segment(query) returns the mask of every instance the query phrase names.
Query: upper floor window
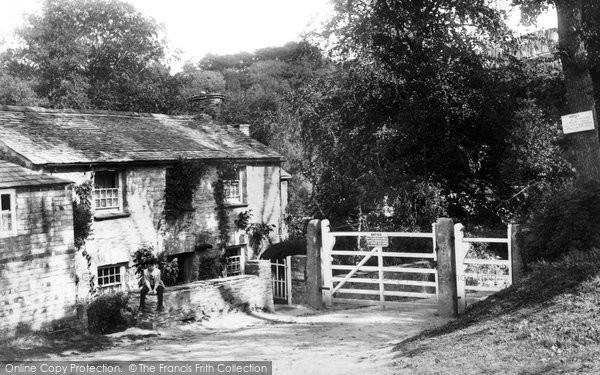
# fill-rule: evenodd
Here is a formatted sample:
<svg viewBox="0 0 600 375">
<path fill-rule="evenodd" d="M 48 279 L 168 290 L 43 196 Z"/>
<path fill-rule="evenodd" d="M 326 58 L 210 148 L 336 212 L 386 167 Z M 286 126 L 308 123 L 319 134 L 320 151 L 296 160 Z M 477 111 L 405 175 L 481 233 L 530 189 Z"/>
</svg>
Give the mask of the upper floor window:
<svg viewBox="0 0 600 375">
<path fill-rule="evenodd" d="M 245 180 L 246 172 L 246 168 L 242 167 L 235 171 L 234 171 L 223 177 L 225 177 L 223 181 L 224 188 L 225 202 L 231 204 L 241 204 L 245 203 L 245 193 L 246 185 Z"/>
<path fill-rule="evenodd" d="M 16 213 L 15 190 L 0 190 L 0 237 L 3 237 L 12 235 L 16 235 Z"/>
<path fill-rule="evenodd" d="M 94 177 L 94 204 L 96 210 L 110 210 L 121 211 L 123 208 L 122 191 L 119 172 L 111 171 L 96 171 Z"/>
</svg>

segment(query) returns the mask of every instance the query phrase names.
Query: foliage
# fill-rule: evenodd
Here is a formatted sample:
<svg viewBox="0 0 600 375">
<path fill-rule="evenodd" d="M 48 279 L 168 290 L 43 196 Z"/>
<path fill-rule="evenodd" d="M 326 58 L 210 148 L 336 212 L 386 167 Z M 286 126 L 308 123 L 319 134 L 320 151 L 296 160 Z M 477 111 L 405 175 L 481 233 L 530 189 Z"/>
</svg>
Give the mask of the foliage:
<svg viewBox="0 0 600 375">
<path fill-rule="evenodd" d="M 206 173 L 208 169 L 201 161 L 178 158 L 171 168 L 167 169 L 165 192 L 165 210 L 167 220 L 172 221 L 180 218 L 188 211 L 193 210 L 192 204 L 194 194 Z"/>
<path fill-rule="evenodd" d="M 317 78 L 297 91 L 296 99 L 301 117 L 305 162 L 302 166 L 303 174 L 309 177 L 312 188 L 311 197 L 319 216 L 329 218 L 335 226 L 347 225 L 355 229 L 399 227 L 408 229 L 427 228 L 438 215 L 448 215 L 462 221 L 495 224 L 524 213 L 519 211 L 521 202 L 514 198 L 525 186 L 551 184 L 562 177 L 566 168 L 557 149 L 552 109 L 544 108 L 550 100 L 546 89 L 537 87 L 548 78 L 548 72 L 534 69 L 508 55 L 485 54 L 491 44 L 509 50 L 515 45 L 512 37 L 502 22 L 501 15 L 484 1 L 390 2 L 377 0 L 366 3 L 335 1 L 336 11 L 324 35 L 331 44 L 336 70 L 325 76 Z M 522 140 L 512 136 L 513 132 L 528 135 L 527 142 L 554 146 L 537 158 L 531 157 L 526 162 L 539 163 L 532 167 L 520 162 L 520 171 L 533 169 L 536 173 L 521 181 L 503 160 L 516 160 L 523 155 Z M 531 127 L 544 133 L 537 141 Z M 544 114 L 536 122 L 530 116 Z"/>
<path fill-rule="evenodd" d="M 571 168 L 560 148 L 559 140 L 561 132 L 559 124 L 553 121 L 549 114 L 532 100 L 524 102 L 522 108 L 515 113 L 515 120 L 520 126 L 514 128 L 507 138 L 507 149 L 504 159 L 501 164 L 501 170 L 507 184 L 516 192 L 506 200 L 498 204 L 498 210 L 507 221 L 518 222 L 523 222 L 530 218 L 531 214 L 537 210 L 541 200 L 555 192 L 556 188 L 568 182 L 572 176 Z"/>
<path fill-rule="evenodd" d="M 33 89 L 33 82 L 9 75 L 0 73 L 0 103 L 7 105 L 36 106 L 42 104 L 42 100 L 38 98 Z"/>
<path fill-rule="evenodd" d="M 93 213 L 92 210 L 92 181 L 89 180 L 81 184 L 73 186 L 76 197 L 73 201 L 73 215 L 74 237 L 74 244 L 77 250 L 81 250 L 84 246 L 88 237 L 89 237 L 92 232 Z M 91 271 L 92 265 L 92 258 L 85 248 L 82 252 L 82 256 L 85 257 L 89 276 L 89 293 L 91 296 L 95 296 L 97 292 L 95 280 Z"/>
<path fill-rule="evenodd" d="M 216 206 L 219 235 L 220 244 L 219 245 L 222 252 L 225 249 L 229 240 L 231 226 L 230 222 L 229 213 L 226 202 L 224 181 L 232 178 L 239 168 L 239 166 L 234 163 L 223 162 L 217 165 L 217 178 L 213 185 L 213 194 Z"/>
<path fill-rule="evenodd" d="M 553 260 L 572 250 L 585 251 L 595 248 L 600 241 L 600 186 L 594 181 L 578 182 L 557 192 L 550 197 L 532 219 L 530 224 L 531 230 L 524 238 L 524 259 L 527 263 L 541 259 Z"/>
<path fill-rule="evenodd" d="M 270 237 L 270 233 L 272 233 L 277 226 L 274 224 L 268 224 L 263 222 L 261 223 L 254 223 L 250 224 L 246 230 L 249 236 L 249 245 L 258 252 L 261 249 L 262 245 L 265 240 L 268 241 L 269 245 L 272 245 L 272 241 Z"/>
<path fill-rule="evenodd" d="M 218 278 L 222 276 L 225 268 L 225 261 L 224 256 L 215 255 L 217 256 L 208 256 L 201 259 L 200 262 L 198 272 L 198 280 L 208 280 Z"/>
<path fill-rule="evenodd" d="M 160 28 L 154 20 L 147 18 L 127 2 L 104 0 L 95 1 L 55 0 L 45 0 L 41 13 L 30 15 L 26 26 L 17 32 L 22 42 L 20 47 L 8 51 L 3 58 L 10 74 L 25 80 L 34 79 L 36 94 L 54 107 L 89 108 L 151 112 L 168 112 L 173 106 L 172 99 L 177 97 L 176 81 L 163 63 L 165 56 L 165 46 L 160 35 Z"/>
<path fill-rule="evenodd" d="M 132 314 L 128 305 L 129 298 L 127 293 L 121 292 L 116 293 L 108 293 L 100 295 L 90 303 L 87 309 L 88 321 L 88 328 L 91 333 L 107 334 L 117 332 L 126 329 L 130 322 L 128 318 Z"/>
<path fill-rule="evenodd" d="M 92 224 L 93 216 L 91 204 L 92 194 L 92 181 L 87 181 L 74 187 L 74 190 L 77 198 L 73 200 L 74 230 L 74 241 L 77 249 L 81 249 L 85 244 L 86 240 L 92 232 Z"/>
<path fill-rule="evenodd" d="M 133 266 L 135 269 L 135 274 L 138 275 L 139 282 L 139 286 L 143 286 L 143 272 L 152 261 L 156 261 L 158 268 L 161 272 L 161 279 L 166 286 L 171 286 L 176 284 L 177 282 L 179 271 L 179 267 L 177 257 L 169 261 L 165 253 L 155 254 L 153 246 L 149 245 L 143 245 L 133 253 Z"/>
<path fill-rule="evenodd" d="M 259 251 L 265 239 L 272 246 L 272 241 L 269 234 L 272 233 L 277 226 L 273 224 L 261 223 L 249 223 L 252 216 L 251 210 L 245 211 L 238 214 L 238 218 L 234 222 L 238 229 L 245 230 L 249 237 L 249 243 L 251 247 L 257 251 Z"/>
<path fill-rule="evenodd" d="M 179 94 L 182 100 L 182 101 L 187 99 L 202 92 L 211 93 L 220 93 L 225 92 L 226 81 L 221 72 L 199 70 L 192 64 L 189 63 L 183 66 L 183 71 L 177 75 L 179 79 Z"/>
<path fill-rule="evenodd" d="M 252 216 L 252 210 L 248 210 L 246 211 L 241 212 L 238 214 L 238 218 L 234 220 L 234 223 L 237 229 L 241 230 L 245 230 L 248 228 L 251 216 Z"/>
</svg>

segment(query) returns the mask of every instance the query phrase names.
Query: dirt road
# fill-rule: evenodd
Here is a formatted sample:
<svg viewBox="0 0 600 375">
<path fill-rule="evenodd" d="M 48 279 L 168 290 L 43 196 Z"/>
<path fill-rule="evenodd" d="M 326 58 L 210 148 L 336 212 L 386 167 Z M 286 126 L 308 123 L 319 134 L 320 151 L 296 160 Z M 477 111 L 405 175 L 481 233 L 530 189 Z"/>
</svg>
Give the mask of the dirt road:
<svg viewBox="0 0 600 375">
<path fill-rule="evenodd" d="M 425 307 L 381 310 L 377 307 L 350 308 L 342 306 L 320 312 L 304 308 L 278 308 L 275 314 L 260 313 L 252 316 L 240 313 L 222 316 L 207 322 L 190 324 L 153 331 L 133 329 L 112 336 L 116 345 L 107 350 L 89 353 L 67 352 L 54 356 L 56 360 L 228 360 L 264 360 L 273 361 L 273 374 L 393 374 L 392 350 L 394 343 L 416 334 L 422 330 L 441 324 L 448 320 L 437 317 L 434 309 Z"/>
</svg>

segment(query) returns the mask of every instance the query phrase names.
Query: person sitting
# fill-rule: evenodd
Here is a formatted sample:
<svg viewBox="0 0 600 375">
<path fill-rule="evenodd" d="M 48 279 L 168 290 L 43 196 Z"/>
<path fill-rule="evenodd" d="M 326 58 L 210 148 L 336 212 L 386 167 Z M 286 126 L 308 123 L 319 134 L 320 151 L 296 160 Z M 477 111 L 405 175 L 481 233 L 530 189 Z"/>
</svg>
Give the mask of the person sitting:
<svg viewBox="0 0 600 375">
<path fill-rule="evenodd" d="M 161 273 L 157 266 L 157 259 L 153 259 L 147 264 L 147 268 L 143 272 L 143 285 L 141 290 L 139 311 L 144 313 L 145 309 L 145 300 L 148 293 L 157 295 L 157 312 L 163 311 L 163 295 L 165 286 L 161 279 Z"/>
</svg>

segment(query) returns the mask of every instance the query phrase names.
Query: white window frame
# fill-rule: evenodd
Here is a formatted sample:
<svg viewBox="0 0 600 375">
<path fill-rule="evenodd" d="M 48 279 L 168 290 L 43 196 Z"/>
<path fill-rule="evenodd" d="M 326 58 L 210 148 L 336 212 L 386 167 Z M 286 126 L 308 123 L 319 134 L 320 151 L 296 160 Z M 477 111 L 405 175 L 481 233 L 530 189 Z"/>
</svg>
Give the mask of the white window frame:
<svg viewBox="0 0 600 375">
<path fill-rule="evenodd" d="M 2 225 L 2 211 L 0 213 L 0 238 L 6 237 L 17 236 L 17 221 L 16 198 L 16 189 L 0 189 L 0 195 L 10 195 L 10 209 L 6 212 L 10 212 L 11 230 L 7 231 L 1 231 Z M 1 205 L 0 208 L 1 211 Z"/>
<path fill-rule="evenodd" d="M 117 212 L 121 212 L 124 210 L 123 199 L 122 172 L 118 171 L 110 170 L 99 170 L 94 173 L 105 172 L 112 173 L 116 174 L 117 187 L 113 189 L 96 189 L 96 174 L 94 174 L 93 181 L 92 202 L 93 208 L 95 212 L 100 213 L 107 212 L 105 213 Z M 100 190 L 116 190 L 117 197 L 118 201 L 118 206 L 103 207 L 99 207 L 96 203 L 96 192 Z M 98 199 L 102 199 L 100 196 Z"/>
<path fill-rule="evenodd" d="M 125 283 L 126 269 L 125 264 L 114 264 L 110 265 L 103 265 L 97 267 L 97 283 L 99 291 L 114 291 L 123 290 Z M 112 276 L 116 276 L 117 274 L 119 277 L 119 282 L 115 281 L 111 283 L 109 280 L 107 283 L 101 285 L 100 280 L 108 279 Z M 113 269 L 119 271 L 114 273 L 101 276 L 100 271 L 106 269 Z"/>
<path fill-rule="evenodd" d="M 237 172 L 237 179 L 223 180 L 224 193 L 225 197 L 225 202 L 229 204 L 244 204 L 244 197 L 245 189 L 243 175 L 244 171 L 246 167 L 240 167 Z M 232 192 L 237 191 L 237 194 Z"/>
</svg>

